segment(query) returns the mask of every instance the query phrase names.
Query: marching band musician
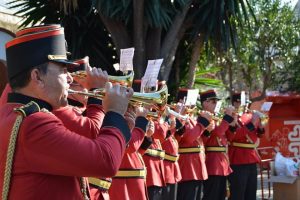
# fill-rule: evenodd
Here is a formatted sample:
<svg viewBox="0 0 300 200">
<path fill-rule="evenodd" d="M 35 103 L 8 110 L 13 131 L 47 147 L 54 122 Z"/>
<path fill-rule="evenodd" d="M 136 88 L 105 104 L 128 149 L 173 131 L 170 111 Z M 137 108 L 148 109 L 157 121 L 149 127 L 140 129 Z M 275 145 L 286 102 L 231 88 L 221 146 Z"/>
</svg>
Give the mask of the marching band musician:
<svg viewBox="0 0 300 200">
<path fill-rule="evenodd" d="M 166 137 L 168 129 L 168 124 L 165 122 L 161 122 L 155 121 L 154 124 L 155 130 L 153 135 L 152 136 L 152 140 L 153 142 L 149 148 L 148 148 L 143 156 L 144 161 L 147 168 L 147 175 L 146 179 L 148 194 L 150 200 L 162 200 L 162 190 L 164 186 L 166 186 L 165 180 L 164 165 L 163 160 L 165 156 L 165 153 L 162 147 L 161 143 Z"/>
<path fill-rule="evenodd" d="M 232 170 L 233 168 L 233 173 L 229 175 L 230 189 L 230 200 L 256 200 L 257 180 L 257 164 L 261 161 L 256 149 L 259 138 L 263 136 L 264 132 L 264 126 L 261 122 L 258 115 L 254 113 L 243 113 L 239 118 L 235 130 L 231 130 L 235 134 L 229 134 L 233 137 L 230 137 L 229 156 Z M 235 93 L 232 96 L 231 102 L 237 111 L 241 105 L 241 93 Z"/>
<path fill-rule="evenodd" d="M 65 66 L 77 64 L 67 61 L 66 56 L 65 42 L 63 30 L 59 25 L 47 25 L 22 30 L 22 34 L 6 44 L 9 83 L 13 91 L 8 97 L 8 103 L 2 106 L 0 110 L 1 121 L 0 126 L 2 132 L 0 142 L 2 158 L 0 166 L 1 174 L 0 176 L 2 199 L 87 199 L 86 184 L 78 177 L 91 176 L 112 176 L 116 173 L 121 161 L 126 145 L 130 138 L 130 132 L 127 124 L 123 116 L 127 108 L 128 102 L 133 93 L 130 89 L 121 88 L 118 84 L 113 87 L 110 83 L 106 84 L 106 92 L 103 102 L 103 108 L 106 113 L 100 131 L 90 134 L 99 135 L 96 139 L 89 139 L 71 131 L 54 115 L 50 111 L 58 109 L 67 105 L 67 90 L 72 80 Z M 94 107 L 95 113 L 97 108 Z"/>
<path fill-rule="evenodd" d="M 208 179 L 204 181 L 203 196 L 203 200 L 224 200 L 226 196 L 226 181 L 227 177 L 232 171 L 230 167 L 229 161 L 227 153 L 227 143 L 226 132 L 229 127 L 229 125 L 233 122 L 234 118 L 232 117 L 234 108 L 230 107 L 226 108 L 224 117 L 221 120 L 220 124 L 216 124 L 214 129 L 210 132 L 206 132 L 202 138 L 205 144 L 206 158 L 206 166 L 208 174 Z M 215 90 L 209 90 L 204 92 L 200 93 L 200 100 L 202 105 L 202 109 L 209 112 L 213 114 L 218 100 Z"/>
<path fill-rule="evenodd" d="M 142 200 L 146 200 L 148 199 L 146 183 L 146 169 L 142 158 L 138 151 L 142 143 L 145 136 L 150 137 L 154 134 L 154 123 L 146 119 L 147 114 L 148 110 L 139 106 L 136 110 L 136 119 L 134 124 L 133 122 L 130 126 L 132 130 L 132 137 L 128 145 L 119 170 L 114 178 L 113 176 L 112 184 L 109 190 L 110 198 L 112 200 L 120 200 L 118 199 L 126 200 L 137 199 Z"/>
<path fill-rule="evenodd" d="M 85 96 L 76 94 L 68 94 L 68 105 L 66 106 L 52 111 L 52 113 L 56 115 L 63 122 L 66 127 L 72 131 L 76 131 L 76 133 L 89 138 L 96 138 L 98 135 L 91 135 L 91 133 L 96 133 L 100 130 L 103 120 L 105 114 L 101 105 L 103 101 L 91 97 L 87 99 Z M 68 68 L 68 72 L 73 72 L 78 70 L 82 70 L 87 71 L 88 76 L 84 79 L 79 79 L 75 77 L 81 84 L 72 82 L 70 85 L 70 88 L 77 91 L 86 91 L 85 87 L 86 88 L 103 88 L 108 80 L 108 77 L 106 72 L 96 68 L 90 68 L 88 65 L 88 59 L 84 58 L 73 62 L 79 64 L 79 66 L 72 66 Z M 90 194 L 91 199 L 108 199 L 108 188 L 95 189 L 93 185 L 90 188 Z M 5 91 L 1 97 L 1 100 L 7 99 L 7 93 L 11 92 L 11 88 L 7 84 Z M 111 182 L 110 178 L 103 178 L 102 182 L 105 183 L 101 185 L 107 185 Z M 102 112 L 98 112 L 98 109 L 96 113 L 94 108 L 99 108 Z"/>
<path fill-rule="evenodd" d="M 58 109 L 52 111 L 64 124 L 66 127 L 72 131 L 76 131 L 76 133 L 89 138 L 96 138 L 98 135 L 91 135 L 91 134 L 99 132 L 104 118 L 105 114 L 101 105 L 102 104 L 101 100 L 93 98 L 86 98 L 85 96 L 76 94 L 68 94 L 68 105 Z M 87 80 L 76 80 L 82 84 L 72 82 L 70 85 L 70 88 L 77 91 L 86 91 L 86 88 L 103 88 L 108 80 L 107 73 L 102 71 L 101 69 L 93 68 L 87 72 Z M 109 199 L 108 194 L 108 187 L 99 187 L 95 188 L 92 184 L 89 191 L 91 199 Z M 75 66 L 69 67 L 68 71 L 73 72 L 79 70 L 85 70 L 89 69 L 88 61 L 86 58 L 74 61 L 74 63 L 78 63 L 80 66 Z M 9 92 L 11 92 L 11 88 L 7 85 L 3 94 L 1 97 L 1 101 L 6 100 Z M 101 185 L 110 185 L 112 179 L 108 178 L 101 178 Z M 98 108 L 103 112 L 98 112 L 98 109 L 95 111 L 94 107 Z M 85 89 L 83 86 L 81 85 L 85 85 Z"/>
<path fill-rule="evenodd" d="M 146 182 L 147 186 L 148 196 L 150 200 L 162 200 L 162 188 L 166 185 L 165 181 L 164 166 L 163 160 L 165 156 L 165 152 L 162 149 L 162 143 L 166 137 L 168 129 L 168 124 L 159 118 L 154 121 L 154 133 L 151 138 L 151 144 L 147 136 L 144 141 L 150 145 L 146 150 L 143 144 L 139 150 L 143 158 L 147 171 Z M 140 91 L 141 83 L 140 79 L 135 81 L 134 87 L 136 91 Z M 154 88 L 144 88 L 144 92 L 152 92 Z M 164 83 L 160 82 L 155 89 L 155 90 Z"/>
<path fill-rule="evenodd" d="M 177 198 L 177 184 L 181 179 L 181 174 L 178 162 L 179 157 L 178 150 L 179 146 L 177 141 L 174 135 L 176 130 L 182 126 L 178 119 L 177 121 L 173 115 L 169 115 L 167 118 L 169 119 L 169 129 L 167 132 L 167 136 L 163 142 L 162 143 L 162 148 L 165 152 L 165 156 L 163 161 L 164 165 L 164 169 L 166 186 L 165 187 L 164 186 L 162 191 L 163 195 L 162 199 L 165 200 L 176 200 Z"/>
<path fill-rule="evenodd" d="M 183 126 L 177 129 L 175 134 L 179 144 L 179 152 L 180 156 L 178 161 L 182 177 L 182 180 L 178 183 L 178 187 L 177 200 L 196 200 L 197 196 L 201 193 L 201 186 L 203 180 L 207 179 L 207 174 L 205 162 L 204 145 L 200 138 L 203 133 L 205 129 L 210 127 L 211 115 L 208 113 L 201 113 L 196 122 L 191 116 L 186 122 L 182 122 Z M 178 101 L 182 101 L 187 94 L 187 89 L 181 89 L 178 94 Z M 186 114 L 186 110 L 183 106 L 181 114 Z"/>
</svg>

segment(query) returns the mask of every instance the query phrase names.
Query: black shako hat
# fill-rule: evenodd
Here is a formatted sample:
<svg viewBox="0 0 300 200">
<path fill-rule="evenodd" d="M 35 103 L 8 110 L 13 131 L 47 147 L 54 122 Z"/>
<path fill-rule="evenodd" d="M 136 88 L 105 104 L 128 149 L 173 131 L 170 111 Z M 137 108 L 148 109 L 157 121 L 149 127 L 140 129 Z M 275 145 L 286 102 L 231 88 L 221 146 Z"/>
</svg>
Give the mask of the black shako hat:
<svg viewBox="0 0 300 200">
<path fill-rule="evenodd" d="M 141 82 L 143 82 L 139 79 L 137 79 L 133 81 L 133 83 L 132 87 L 135 92 L 140 92 L 141 88 Z M 161 89 L 162 86 L 166 84 L 166 82 L 164 81 L 158 81 L 157 86 L 158 84 L 158 90 Z M 152 88 L 153 90 L 154 92 L 154 87 Z"/>
<path fill-rule="evenodd" d="M 235 93 L 231 95 L 233 96 L 232 97 L 231 101 L 232 103 L 235 102 L 241 102 L 241 93 Z"/>
<path fill-rule="evenodd" d="M 201 92 L 200 95 L 200 101 L 203 102 L 207 100 L 213 99 L 220 100 L 217 96 L 215 91 L 213 90 L 206 90 L 208 91 Z"/>
<path fill-rule="evenodd" d="M 180 88 L 177 94 L 176 102 L 179 102 L 180 100 L 184 100 L 184 97 L 187 97 L 188 89 L 186 88 Z"/>
<path fill-rule="evenodd" d="M 133 83 L 132 87 L 135 93 L 136 92 L 140 92 L 141 88 L 141 80 L 137 79 L 139 80 L 134 80 Z"/>
<path fill-rule="evenodd" d="M 51 61 L 65 64 L 74 65 L 79 65 L 73 62 L 67 60 L 66 42 L 64 35 L 64 29 L 59 25 L 53 24 L 55 25 L 49 25 L 37 26 L 20 30 L 16 34 L 16 38 L 6 43 L 6 52 L 8 71 L 8 76 L 9 80 L 27 70 L 47 62 Z"/>
</svg>

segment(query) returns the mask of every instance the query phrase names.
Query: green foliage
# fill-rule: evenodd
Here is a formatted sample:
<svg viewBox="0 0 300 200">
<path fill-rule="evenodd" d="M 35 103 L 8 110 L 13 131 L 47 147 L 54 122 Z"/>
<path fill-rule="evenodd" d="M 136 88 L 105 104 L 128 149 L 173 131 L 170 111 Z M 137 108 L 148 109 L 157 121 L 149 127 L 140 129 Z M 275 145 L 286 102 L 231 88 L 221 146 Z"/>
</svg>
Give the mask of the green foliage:
<svg viewBox="0 0 300 200">
<path fill-rule="evenodd" d="M 300 92 L 300 55 L 298 54 L 299 55 L 295 55 L 291 62 L 292 63 L 285 63 L 285 65 L 283 67 L 281 64 L 280 68 L 278 68 L 275 75 L 274 76 L 274 89 L 281 91 L 279 92 L 292 91 Z"/>
<path fill-rule="evenodd" d="M 81 58 L 87 55 L 90 57 L 90 62 L 91 66 L 96 66 L 108 71 L 109 74 L 115 74 L 114 68 L 111 67 L 113 63 L 118 63 L 117 54 L 114 48 L 112 40 L 104 26 L 99 19 L 99 16 L 97 12 L 82 12 L 82 9 L 80 13 L 78 12 L 73 15 L 69 15 L 63 18 L 61 22 L 65 29 L 65 35 L 68 42 L 68 48 L 71 53 L 71 57 L 74 59 L 77 58 Z"/>
<path fill-rule="evenodd" d="M 43 23 L 56 23 L 60 20 L 63 15 L 62 14 L 59 10 L 56 5 L 46 0 L 14 0 L 8 3 L 11 9 L 12 8 L 16 8 L 20 10 L 15 13 L 16 15 L 20 15 L 25 17 L 23 21 L 20 26 L 20 27 L 24 27 L 30 25 L 37 25 Z"/>
<path fill-rule="evenodd" d="M 231 49 L 225 53 L 217 56 L 213 63 L 223 67 L 219 75 L 223 80 L 224 85 L 232 84 L 233 88 L 228 88 L 229 91 L 238 90 L 246 90 L 250 91 L 260 90 L 264 92 L 267 89 L 278 89 L 287 84 L 288 80 L 293 80 L 292 85 L 297 82 L 297 78 L 291 79 L 287 77 L 295 76 L 286 69 L 293 69 L 298 64 L 294 60 L 299 56 L 295 49 L 299 44 L 300 26 L 299 21 L 295 17 L 292 8 L 287 5 L 281 5 L 279 0 L 270 1 L 266 0 L 252 1 L 253 5 L 253 11 L 255 15 L 255 19 L 249 17 L 249 26 L 239 28 L 237 31 L 239 41 L 236 49 Z M 231 69 L 233 79 L 230 82 L 229 78 Z M 290 65 L 294 62 L 294 66 Z M 296 74 L 296 71 L 291 70 Z"/>
<path fill-rule="evenodd" d="M 149 24 L 152 27 L 163 27 L 167 30 L 172 23 L 172 19 L 177 12 L 181 10 L 188 0 L 175 0 L 173 4 L 170 0 L 147 0 L 144 7 L 145 17 L 145 23 Z M 123 21 L 127 24 L 131 23 L 133 19 L 133 0 L 109 0 L 111 1 L 103 0 L 93 0 L 93 4 L 97 10 L 107 17 L 118 20 Z"/>
</svg>

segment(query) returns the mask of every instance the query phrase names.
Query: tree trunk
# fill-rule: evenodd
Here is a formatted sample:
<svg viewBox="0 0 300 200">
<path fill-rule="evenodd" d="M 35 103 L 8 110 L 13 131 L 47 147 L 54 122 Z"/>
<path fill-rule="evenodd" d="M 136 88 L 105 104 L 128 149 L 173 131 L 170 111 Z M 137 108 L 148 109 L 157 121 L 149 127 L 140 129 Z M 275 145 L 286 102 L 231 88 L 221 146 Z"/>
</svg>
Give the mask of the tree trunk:
<svg viewBox="0 0 300 200">
<path fill-rule="evenodd" d="M 191 89 L 193 86 L 195 81 L 195 77 L 197 65 L 198 59 L 199 61 L 201 51 L 204 43 L 204 39 L 203 35 L 201 35 L 197 37 L 193 46 L 190 63 L 189 62 L 188 80 L 187 84 L 187 88 Z"/>
<path fill-rule="evenodd" d="M 233 85 L 233 75 L 232 66 L 232 62 L 226 55 L 226 66 L 228 70 L 229 87 L 228 89 L 230 93 L 230 96 L 232 96 L 233 88 L 234 90 Z"/>
<path fill-rule="evenodd" d="M 161 38 L 162 28 L 149 28 L 147 32 L 146 45 L 146 51 L 147 59 L 158 59 L 162 57 L 160 57 L 161 43 Z"/>
<path fill-rule="evenodd" d="M 167 56 L 168 57 L 163 57 L 164 59 L 164 63 L 163 61 L 162 66 L 160 72 L 159 77 L 161 80 L 165 80 L 168 81 L 170 72 L 171 72 L 172 66 L 175 59 L 175 57 L 179 43 L 183 36 L 185 32 L 186 28 L 186 26 L 183 26 L 180 30 L 180 31 L 177 37 L 174 39 L 171 50 L 170 51 Z"/>
<path fill-rule="evenodd" d="M 174 42 L 173 48 L 172 48 L 167 56 L 168 57 L 165 57 L 161 67 L 160 73 L 159 77 L 161 77 L 158 79 L 168 81 L 170 72 L 171 72 L 171 68 L 175 59 L 175 55 L 180 41 L 179 39 L 176 39 Z"/>
<path fill-rule="evenodd" d="M 134 68 L 135 76 L 139 79 L 141 78 L 144 72 L 145 58 L 145 45 L 143 24 L 144 18 L 144 0 L 134 0 L 133 3 L 134 13 L 134 17 L 133 22 L 134 20 L 134 31 L 133 29 L 134 40 L 133 38 L 135 50 L 134 57 Z"/>
<path fill-rule="evenodd" d="M 161 68 L 160 75 L 162 79 L 167 81 L 171 70 L 172 65 L 174 61 L 174 57 L 180 40 L 183 34 L 181 34 L 186 27 L 184 29 L 183 23 L 190 7 L 192 1 L 190 0 L 182 10 L 180 13 L 178 13 L 173 22 L 165 37 L 161 48 L 161 52 L 160 54 L 163 59 L 164 57 L 164 61 Z"/>
<path fill-rule="evenodd" d="M 179 86 L 180 82 L 180 75 L 181 71 L 180 68 L 181 60 L 182 60 L 184 55 L 179 52 L 176 52 L 176 58 L 174 62 L 175 80 L 175 85 L 178 86 Z"/>
<path fill-rule="evenodd" d="M 176 15 L 172 24 L 165 37 L 162 45 L 161 54 L 164 57 L 170 52 L 173 47 L 172 48 L 172 44 L 178 35 L 178 33 L 179 33 L 188 11 L 192 2 L 191 0 L 190 0 L 182 10 L 181 12 Z"/>
</svg>

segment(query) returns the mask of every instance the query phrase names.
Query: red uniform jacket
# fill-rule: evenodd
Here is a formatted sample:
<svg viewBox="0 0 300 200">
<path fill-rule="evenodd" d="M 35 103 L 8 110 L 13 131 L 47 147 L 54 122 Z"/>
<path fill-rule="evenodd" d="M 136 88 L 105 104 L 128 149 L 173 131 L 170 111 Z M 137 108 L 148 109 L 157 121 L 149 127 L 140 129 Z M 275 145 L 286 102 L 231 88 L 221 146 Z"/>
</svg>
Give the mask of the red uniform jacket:
<svg viewBox="0 0 300 200">
<path fill-rule="evenodd" d="M 236 143 L 250 144 L 254 144 L 258 142 L 258 138 L 262 133 L 263 135 L 263 130 L 258 129 L 254 127 L 254 125 L 250 122 L 244 125 L 239 120 L 239 125 L 236 130 L 234 134 L 230 134 L 234 136 L 230 139 L 231 146 L 230 144 L 229 149 L 229 155 L 230 163 L 233 165 L 247 164 L 251 164 L 260 162 L 260 158 L 255 148 L 245 148 L 233 146 L 233 143 L 238 142 Z"/>
<path fill-rule="evenodd" d="M 148 200 L 147 195 L 146 182 L 145 178 L 127 178 L 123 177 L 119 178 L 114 176 L 111 186 L 109 190 L 109 195 L 111 200 L 133 200 L 131 199 Z M 137 152 L 141 145 L 143 141 L 145 134 L 146 128 L 146 124 L 141 121 L 148 121 L 144 118 L 138 117 L 136 121 L 136 128 L 133 129 L 132 133 L 132 137 L 129 143 L 124 156 L 119 170 L 141 170 L 141 169 L 145 170 L 145 166 L 142 159 L 141 155 Z"/>
<path fill-rule="evenodd" d="M 147 187 L 152 186 L 156 186 L 161 187 L 165 186 L 164 165 L 163 161 L 164 160 L 159 157 L 157 157 L 151 156 L 146 153 L 143 155 L 143 159 L 147 169 L 147 175 L 146 179 Z M 153 137 L 153 142 L 149 148 L 150 149 L 158 150 L 162 151 L 161 141 L 162 141 L 166 138 L 166 134 L 168 129 L 168 127 L 167 123 L 161 124 L 157 122 L 155 122 L 155 131 L 152 137 Z"/>
<path fill-rule="evenodd" d="M 97 137 L 94 133 L 99 133 L 105 114 L 99 102 L 94 102 L 98 99 L 89 98 L 87 108 L 86 106 L 85 112 L 82 108 L 72 106 L 68 106 L 52 111 L 64 124 L 68 129 L 86 137 L 93 139 Z M 90 187 L 90 195 L 91 199 L 104 200 L 109 200 L 109 195 L 107 190 L 99 190 L 91 186 Z M 110 181 L 112 180 L 109 178 L 101 178 Z M 98 109 L 93 109 L 93 107 L 98 107 Z M 85 116 L 82 115 L 84 111 Z M 99 110 L 102 111 L 103 112 L 99 112 Z"/>
<path fill-rule="evenodd" d="M 1 95 L 0 102 L 0 106 L 4 105 L 4 103 L 5 105 L 7 101 L 7 97 L 8 93 L 12 92 L 12 90 L 10 86 L 8 85 L 10 84 L 6 84 L 6 86 Z"/>
<path fill-rule="evenodd" d="M 227 152 L 211 152 L 207 151 L 209 147 L 223 147 L 227 149 L 227 143 L 228 145 L 226 134 L 227 129 L 229 128 L 229 124 L 233 121 L 232 117 L 228 115 L 225 115 L 223 119 L 219 125 L 212 131 L 210 136 L 208 137 L 204 136 L 202 137 L 205 144 L 206 152 L 206 164 L 208 175 L 214 175 L 225 176 L 229 175 L 232 171 L 232 168 L 231 170 Z"/>
<path fill-rule="evenodd" d="M 98 134 L 102 124 L 105 115 L 103 110 L 101 106 L 96 104 L 88 104 L 86 110 L 86 116 L 82 116 L 82 112 L 78 108 L 71 106 L 67 106 L 53 111 L 53 115 L 54 113 L 64 124 L 69 130 L 76 132 L 76 133 L 81 135 L 92 139 L 97 137 L 97 135 L 92 135 L 94 134 Z M 93 108 L 97 107 L 97 109 Z"/>
<path fill-rule="evenodd" d="M 125 120 L 121 115 L 113 112 L 108 112 L 105 117 L 103 123 L 103 127 L 100 132 L 101 136 L 93 140 L 79 135 L 67 129 L 63 124 L 56 116 L 49 112 L 35 112 L 24 118 L 19 130 L 14 159 L 9 199 L 77 199 L 82 199 L 82 195 L 80 190 L 79 177 L 92 176 L 113 176 L 117 171 L 120 166 L 126 143 L 130 137 L 130 132 Z M 8 143 L 12 128 L 18 114 L 12 110 L 33 100 L 38 103 L 41 108 L 52 108 L 46 102 L 26 96 L 18 94 L 12 94 L 11 99 L 9 96 L 9 103 L 0 108 L 0 126 L 2 133 L 0 136 L 0 151 L 1 155 L 0 166 L 0 186 L 2 191 Z"/>
<path fill-rule="evenodd" d="M 207 180 L 207 170 L 205 164 L 205 156 L 203 143 L 199 139 L 205 129 L 209 124 L 209 123 L 205 118 L 199 117 L 198 122 L 194 120 L 190 119 L 185 126 L 185 130 L 183 134 L 179 140 L 179 149 L 197 148 L 202 150 L 200 152 L 188 153 L 180 153 L 179 164 L 182 176 L 182 181 L 199 180 Z"/>
<path fill-rule="evenodd" d="M 171 156 L 174 157 L 172 158 L 179 157 L 178 152 L 178 150 L 179 146 L 177 141 L 174 136 L 174 131 L 172 131 L 172 134 L 168 137 L 166 139 L 162 144 L 162 148 L 165 152 L 166 157 L 165 155 L 164 164 L 165 182 L 168 184 L 174 184 L 180 181 L 182 177 L 181 178 L 181 174 L 179 166 L 178 161 L 172 161 L 168 160 L 166 156 Z"/>
</svg>

